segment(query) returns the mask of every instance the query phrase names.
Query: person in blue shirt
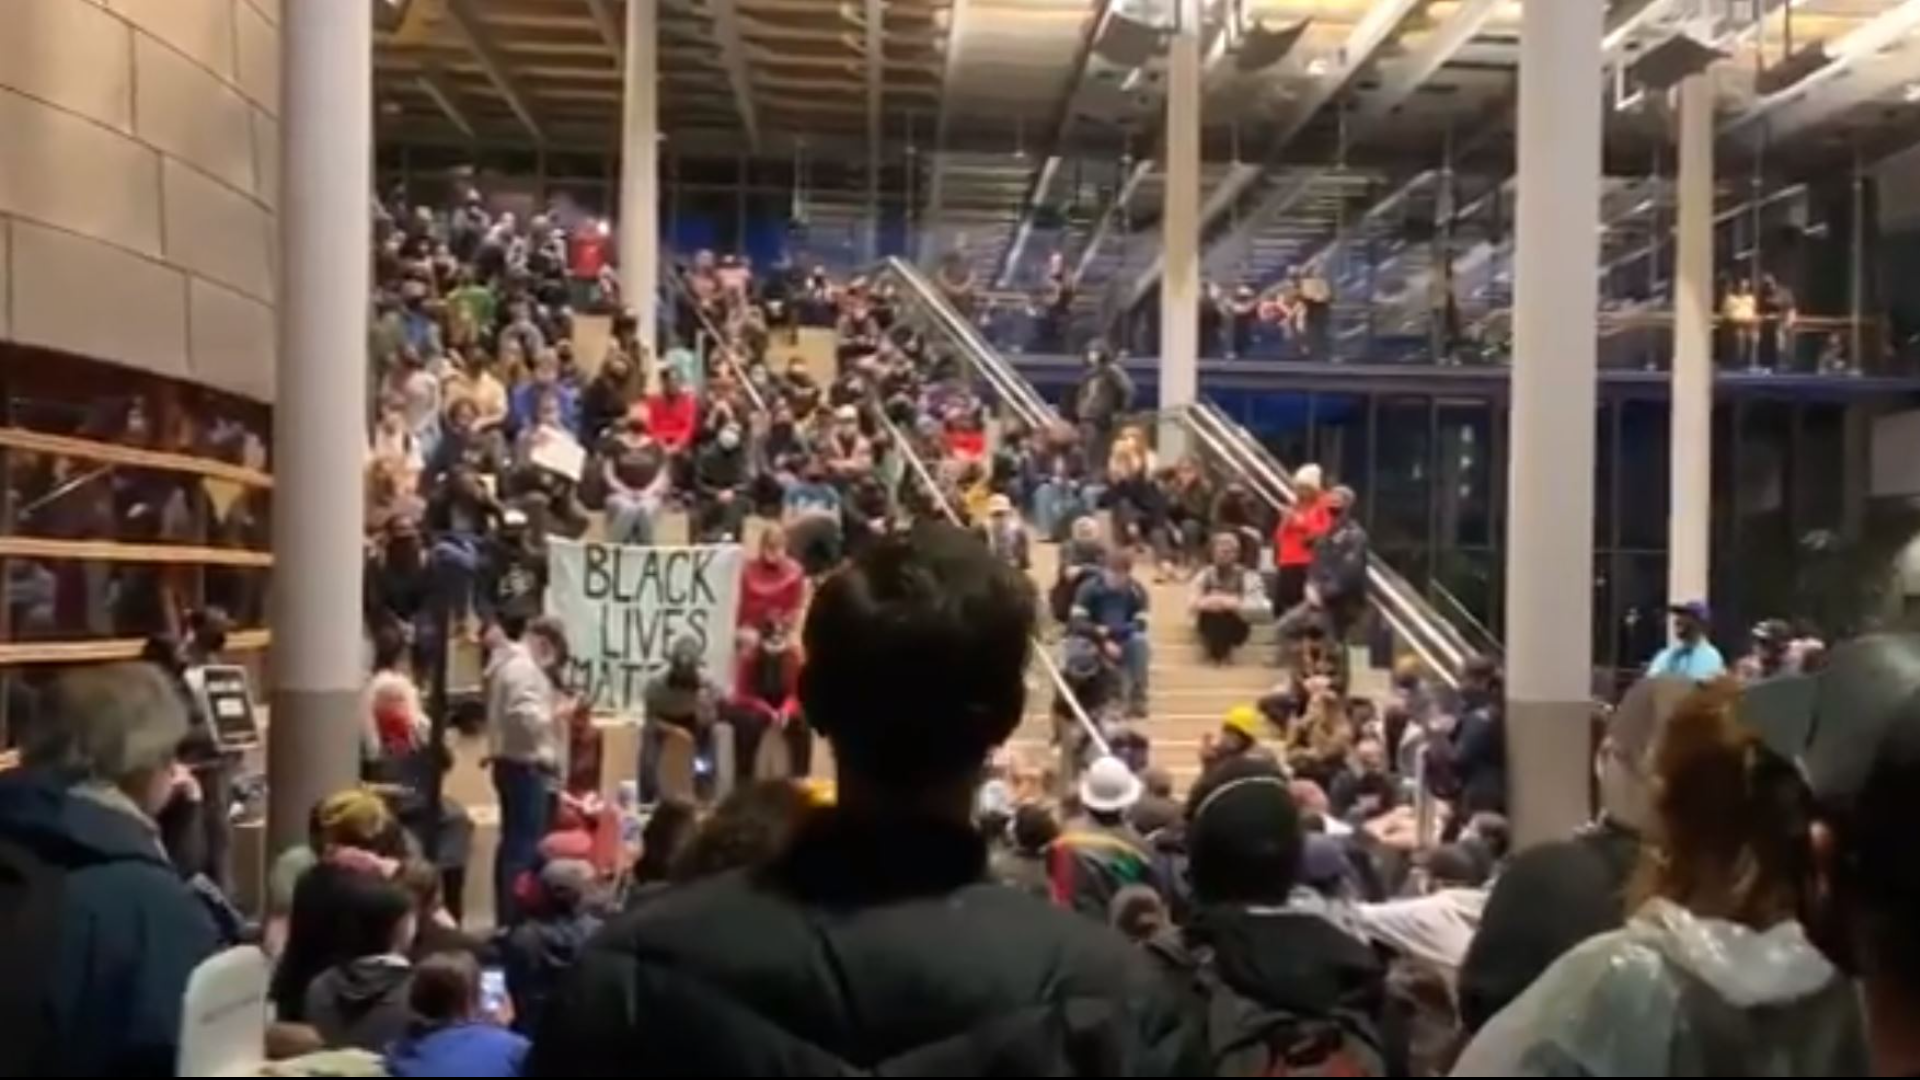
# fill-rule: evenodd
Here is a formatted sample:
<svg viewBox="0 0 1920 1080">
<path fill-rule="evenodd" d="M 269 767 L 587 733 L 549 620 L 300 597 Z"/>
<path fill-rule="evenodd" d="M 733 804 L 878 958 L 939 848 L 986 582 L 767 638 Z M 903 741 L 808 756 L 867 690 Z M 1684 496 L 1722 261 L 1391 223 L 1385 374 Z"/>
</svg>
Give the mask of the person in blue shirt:
<svg viewBox="0 0 1920 1080">
<path fill-rule="evenodd" d="M 1694 601 L 1675 605 L 1669 610 L 1673 618 L 1674 641 L 1654 658 L 1647 671 L 1648 678 L 1678 678 L 1699 682 L 1715 679 L 1726 672 L 1726 663 L 1721 653 L 1708 638 L 1711 621 L 1711 612 L 1704 602 Z"/>
<path fill-rule="evenodd" d="M 1072 611 L 1073 632 L 1099 644 L 1108 660 L 1120 666 L 1130 713 L 1135 718 L 1147 717 L 1151 652 L 1147 631 L 1149 597 L 1145 588 L 1134 578 L 1133 553 L 1120 547 L 1110 555 L 1105 571 L 1086 580 L 1077 591 Z"/>
<path fill-rule="evenodd" d="M 530 1047 L 527 1039 L 497 1024 L 498 1017 L 488 1017 L 482 998 L 482 973 L 473 958 L 467 953 L 447 953 L 428 957 L 412 973 L 409 1004 L 415 1018 L 406 1036 L 392 1046 L 385 1057 L 389 1075 L 397 1077 L 513 1077 L 522 1075 Z"/>
<path fill-rule="evenodd" d="M 516 435 L 537 422 L 538 407 L 541 397 L 551 392 L 559 403 L 561 424 L 578 438 L 580 425 L 579 391 L 576 385 L 562 378 L 559 356 L 551 350 L 543 350 L 534 357 L 531 379 L 514 389 L 510 402 L 508 429 Z"/>
</svg>

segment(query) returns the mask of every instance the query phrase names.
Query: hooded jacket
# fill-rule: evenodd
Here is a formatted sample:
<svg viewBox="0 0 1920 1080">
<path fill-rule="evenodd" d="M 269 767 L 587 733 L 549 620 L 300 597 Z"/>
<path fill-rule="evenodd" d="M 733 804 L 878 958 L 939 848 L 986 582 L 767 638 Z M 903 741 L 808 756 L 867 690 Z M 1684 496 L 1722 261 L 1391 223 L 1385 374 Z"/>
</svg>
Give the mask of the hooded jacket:
<svg viewBox="0 0 1920 1080">
<path fill-rule="evenodd" d="M 63 874 L 58 936 L 51 971 L 44 973 L 46 1015 L 53 1029 L 49 1044 L 58 1046 L 57 1059 L 43 1063 L 47 1073 L 68 1076 L 172 1076 L 176 1065 L 184 992 L 192 971 L 220 948 L 215 928 L 203 906 L 178 877 L 160 845 L 155 827 L 122 799 L 90 795 L 38 770 L 18 770 L 0 778 L 0 838 L 27 849 Z"/>
<path fill-rule="evenodd" d="M 328 1047 L 382 1053 L 404 1036 L 410 1020 L 409 997 L 412 968 L 402 957 L 364 957 L 326 971 L 307 990 L 306 1020 L 317 1030 Z"/>
<path fill-rule="evenodd" d="M 577 902 L 573 910 L 547 918 L 532 920 L 515 929 L 504 943 L 502 950 L 507 986 L 515 1006 L 514 1029 L 523 1033 L 536 1032 L 547 1005 L 554 995 L 562 979 L 574 966 L 601 924 L 601 920 L 578 909 Z"/>
<path fill-rule="evenodd" d="M 589 949 L 546 1017 L 529 1066 L 529 1076 L 835 1076 L 1155 1076 L 1204 1074 L 1206 1053 L 1179 1002 L 1140 955 L 1108 931 L 1009 889 L 985 883 L 986 846 L 971 829 L 923 821 L 876 822 L 829 810 L 803 826 L 786 855 L 758 873 L 731 875 L 669 893 L 610 926 Z"/>
<path fill-rule="evenodd" d="M 1457 1076 L 1869 1076 L 1864 1027 L 1855 991 L 1810 942 L 1798 922 L 1782 923 L 1764 932 L 1721 920 L 1702 918 L 1671 902 L 1656 900 L 1643 907 L 1623 929 L 1594 939 L 1557 962 L 1527 993 L 1485 1027 L 1454 1070 Z"/>
</svg>

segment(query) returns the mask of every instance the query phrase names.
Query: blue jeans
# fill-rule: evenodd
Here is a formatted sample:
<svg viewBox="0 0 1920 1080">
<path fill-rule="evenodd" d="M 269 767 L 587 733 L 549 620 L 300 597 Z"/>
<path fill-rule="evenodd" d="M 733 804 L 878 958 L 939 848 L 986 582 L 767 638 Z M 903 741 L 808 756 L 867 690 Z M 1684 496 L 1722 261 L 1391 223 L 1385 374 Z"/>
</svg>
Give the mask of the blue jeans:
<svg viewBox="0 0 1920 1080">
<path fill-rule="evenodd" d="M 606 522 L 607 538 L 610 543 L 637 546 L 651 546 L 654 541 L 654 519 L 659 507 L 655 501 L 645 496 L 617 493 L 608 496 L 606 504 L 607 518 Z"/>
<path fill-rule="evenodd" d="M 514 883 L 524 874 L 533 870 L 538 860 L 539 846 L 549 830 L 551 800 L 546 771 L 531 763 L 496 759 L 492 763 L 493 778 L 500 809 L 500 830 L 495 872 L 495 918 L 498 926 L 513 926 L 520 921 L 514 900 Z"/>
<path fill-rule="evenodd" d="M 1075 485 L 1049 480 L 1038 485 L 1033 496 L 1033 512 L 1037 531 L 1044 540 L 1058 542 L 1065 539 L 1073 521 L 1086 514 L 1088 505 L 1083 494 Z"/>
<path fill-rule="evenodd" d="M 436 540 L 432 553 L 432 563 L 438 596 L 451 606 L 451 614 L 456 617 L 476 611 L 476 604 L 481 598 L 478 583 L 483 562 L 479 538 L 462 534 L 447 534 Z"/>
</svg>

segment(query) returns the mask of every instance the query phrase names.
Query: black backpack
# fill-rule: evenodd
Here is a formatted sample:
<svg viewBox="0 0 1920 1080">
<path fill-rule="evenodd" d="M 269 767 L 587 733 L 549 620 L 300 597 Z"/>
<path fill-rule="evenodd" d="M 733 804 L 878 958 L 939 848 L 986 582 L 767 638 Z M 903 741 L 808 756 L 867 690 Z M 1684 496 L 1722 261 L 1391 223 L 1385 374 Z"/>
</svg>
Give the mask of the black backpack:
<svg viewBox="0 0 1920 1080">
<path fill-rule="evenodd" d="M 1375 1025 L 1366 1018 L 1342 1009 L 1313 1017 L 1263 1005 L 1232 990 L 1209 965 L 1202 965 L 1197 976 L 1207 1004 L 1207 1030 L 1214 1077 L 1281 1077 L 1285 1076 L 1382 1077 L 1390 1075 L 1383 1040 Z"/>
<path fill-rule="evenodd" d="M 33 850 L 0 836 L 0 956 L 6 957 L 8 969 L 20 976 L 0 981 L 0 1076 L 24 1076 L 52 1072 L 59 1059 L 59 1039 L 50 1009 L 49 980 L 57 969 L 65 873 L 62 867 L 48 862 Z"/>
</svg>

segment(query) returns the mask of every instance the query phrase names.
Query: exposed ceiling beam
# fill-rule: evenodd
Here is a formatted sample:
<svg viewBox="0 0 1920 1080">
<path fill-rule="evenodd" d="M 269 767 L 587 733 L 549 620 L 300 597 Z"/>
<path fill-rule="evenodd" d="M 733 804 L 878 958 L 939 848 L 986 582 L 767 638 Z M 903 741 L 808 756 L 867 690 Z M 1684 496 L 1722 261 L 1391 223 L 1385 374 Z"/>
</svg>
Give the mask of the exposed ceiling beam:
<svg viewBox="0 0 1920 1080">
<path fill-rule="evenodd" d="M 1013 275 L 1023 257 L 1038 211 L 1050 196 L 1053 179 L 1060 170 L 1062 151 L 1068 140 L 1075 115 L 1075 105 L 1080 95 L 1095 54 L 1095 49 L 1113 11 L 1115 0 L 1094 0 L 1070 78 L 1058 107 L 1051 141 L 1044 159 L 1022 204 L 1022 214 L 1011 244 L 1004 251 L 994 277 L 997 289 L 1011 287 Z"/>
<path fill-rule="evenodd" d="M 741 29 L 741 21 L 736 0 L 708 0 L 714 34 L 750 152 L 757 153 L 761 150 L 761 133 L 753 79 L 748 66 L 748 51 Z"/>
<path fill-rule="evenodd" d="M 929 183 L 927 219 L 932 227 L 922 231 L 921 261 L 927 261 L 929 254 L 925 245 L 931 242 L 934 232 L 942 225 L 945 206 L 945 161 L 950 130 L 952 101 L 957 92 L 957 81 L 961 68 L 965 27 L 970 5 L 969 0 L 952 0 L 947 19 L 941 93 L 937 108 L 932 174 Z"/>
<path fill-rule="evenodd" d="M 1327 106 L 1336 102 L 1342 93 L 1374 63 L 1383 48 L 1397 38 L 1410 19 L 1426 9 L 1433 0 L 1374 0 L 1349 34 L 1333 70 L 1316 80 L 1284 123 L 1263 158 L 1263 163 L 1274 163 Z M 1265 173 L 1265 164 L 1235 164 L 1215 187 L 1202 208 L 1199 226 L 1204 250 L 1206 237 Z M 1127 289 L 1128 311 L 1157 286 L 1165 266 L 1162 258 L 1158 257 Z"/>
<path fill-rule="evenodd" d="M 531 108 L 527 97 L 516 81 L 484 22 L 474 10 L 473 0 L 445 0 L 445 9 L 484 73 L 531 135 L 536 144 L 545 144 L 545 131 Z"/>
<path fill-rule="evenodd" d="M 1389 116 L 1408 100 L 1465 47 L 1477 37 L 1506 0 L 1464 0 L 1449 18 L 1426 37 L 1413 52 L 1393 63 L 1381 87 L 1367 96 L 1356 111 L 1354 119 L 1363 124 L 1375 123 Z"/>
<path fill-rule="evenodd" d="M 1829 61 L 1792 86 L 1762 98 L 1724 128 L 1722 134 L 1740 137 L 1758 143 L 1765 139 L 1785 139 L 1857 103 L 1868 100 L 1909 80 L 1914 72 L 1915 49 L 1911 39 L 1920 28 L 1920 0 L 1903 0 L 1824 47 Z"/>
<path fill-rule="evenodd" d="M 1131 202 L 1139 187 L 1154 172 L 1156 160 L 1161 156 L 1165 133 L 1165 108 L 1156 110 L 1161 122 L 1149 141 L 1154 148 L 1153 155 L 1135 163 L 1112 199 L 1103 208 L 1095 228 L 1082 250 L 1074 276 L 1076 282 L 1082 279 L 1111 232 L 1121 213 Z M 1233 36 L 1227 23 L 1231 18 L 1231 9 L 1225 6 L 1227 0 L 1212 0 L 1207 17 L 1209 23 L 1216 23 L 1212 30 L 1213 36 L 1206 49 L 1202 75 L 1203 100 L 1217 81 L 1217 77 L 1232 54 Z"/>
<path fill-rule="evenodd" d="M 612 0 L 585 0 L 590 15 L 601 37 L 616 59 L 616 67 L 625 68 L 625 36 L 622 23 L 613 10 Z"/>
<path fill-rule="evenodd" d="M 458 102 L 452 90 L 445 81 L 442 72 L 430 67 L 417 76 L 417 85 L 429 97 L 445 116 L 449 122 L 469 139 L 476 138 L 475 128 Z"/>
</svg>

